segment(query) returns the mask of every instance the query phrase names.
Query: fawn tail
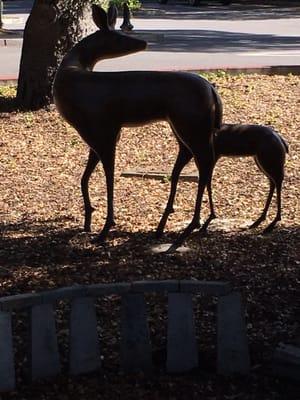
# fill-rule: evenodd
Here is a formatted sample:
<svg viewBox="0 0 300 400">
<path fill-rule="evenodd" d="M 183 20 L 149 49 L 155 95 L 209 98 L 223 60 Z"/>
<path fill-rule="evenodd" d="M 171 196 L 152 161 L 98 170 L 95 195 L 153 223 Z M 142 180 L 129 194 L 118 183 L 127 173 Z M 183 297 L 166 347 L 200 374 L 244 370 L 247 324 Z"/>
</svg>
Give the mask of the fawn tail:
<svg viewBox="0 0 300 400">
<path fill-rule="evenodd" d="M 289 153 L 289 147 L 286 141 L 279 135 L 281 141 L 286 151 L 286 153 Z"/>
</svg>

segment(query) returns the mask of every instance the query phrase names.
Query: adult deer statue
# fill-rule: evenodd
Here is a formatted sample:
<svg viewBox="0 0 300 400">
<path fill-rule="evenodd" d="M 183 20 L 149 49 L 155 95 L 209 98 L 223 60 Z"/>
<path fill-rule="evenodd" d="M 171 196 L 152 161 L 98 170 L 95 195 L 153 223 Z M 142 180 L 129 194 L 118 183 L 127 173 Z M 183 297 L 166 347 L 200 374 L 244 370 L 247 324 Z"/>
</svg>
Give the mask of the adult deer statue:
<svg viewBox="0 0 300 400">
<path fill-rule="evenodd" d="M 263 232 L 268 233 L 272 231 L 276 225 L 281 219 L 281 194 L 282 184 L 284 177 L 284 167 L 286 155 L 288 152 L 288 145 L 282 137 L 271 128 L 267 126 L 246 124 L 223 124 L 220 129 L 215 132 L 213 138 L 215 157 L 215 163 L 222 157 L 252 156 L 258 167 L 269 179 L 270 187 L 265 206 L 261 214 L 257 220 L 249 226 L 249 229 L 257 228 L 266 218 L 271 202 L 275 188 L 277 196 L 277 211 L 275 217 Z M 192 155 L 190 151 L 181 145 L 172 175 L 172 181 L 171 190 L 166 208 L 160 222 L 156 233 L 158 237 L 162 235 L 168 216 L 173 210 L 173 204 L 176 192 L 176 188 L 180 174 L 185 165 L 192 159 Z M 211 178 L 210 178 L 207 186 L 210 210 L 210 215 L 201 227 L 201 231 L 205 232 L 211 221 L 216 218 L 212 197 Z"/>
<path fill-rule="evenodd" d="M 196 227 L 200 226 L 200 212 L 203 193 L 212 173 L 214 161 L 212 142 L 213 131 L 220 127 L 222 118 L 222 106 L 221 101 L 213 86 L 205 79 L 195 74 L 176 72 L 131 71 L 123 72 L 93 72 L 93 67 L 99 60 L 117 57 L 137 52 L 145 49 L 147 44 L 145 41 L 114 31 L 115 16 L 111 8 L 107 14 L 100 6 L 92 5 L 93 19 L 99 30 L 85 38 L 72 48 L 63 59 L 56 75 L 53 88 L 54 101 L 60 113 L 77 131 L 90 148 L 89 157 L 81 182 L 85 211 L 84 229 L 89 232 L 93 208 L 89 198 L 88 185 L 89 179 L 97 164 L 101 160 L 105 172 L 107 189 L 107 214 L 105 224 L 98 238 L 99 241 L 104 241 L 114 223 L 114 210 L 113 203 L 115 151 L 121 128 L 125 126 L 136 126 L 160 120 L 168 121 L 181 148 L 188 149 L 194 158 L 199 171 L 199 181 L 194 214 L 191 222 L 178 237 L 168 251 L 174 251 Z"/>
</svg>

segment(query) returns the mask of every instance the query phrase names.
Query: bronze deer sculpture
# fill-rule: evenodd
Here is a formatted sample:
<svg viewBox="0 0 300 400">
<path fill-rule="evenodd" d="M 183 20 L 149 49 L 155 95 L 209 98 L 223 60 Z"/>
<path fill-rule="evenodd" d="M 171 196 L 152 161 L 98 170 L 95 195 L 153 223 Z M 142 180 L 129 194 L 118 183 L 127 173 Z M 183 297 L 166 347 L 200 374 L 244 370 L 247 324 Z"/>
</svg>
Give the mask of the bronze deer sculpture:
<svg viewBox="0 0 300 400">
<path fill-rule="evenodd" d="M 284 171 L 285 157 L 288 152 L 288 145 L 282 137 L 270 127 L 258 125 L 238 124 L 223 124 L 220 129 L 214 133 L 213 139 L 215 155 L 215 163 L 223 156 L 235 157 L 236 156 L 253 156 L 258 168 L 268 177 L 270 184 L 269 192 L 264 209 L 259 217 L 248 229 L 256 228 L 265 220 L 275 189 L 277 194 L 277 212 L 275 218 L 263 231 L 265 233 L 271 232 L 281 218 L 281 194 L 282 184 L 284 177 Z M 160 222 L 156 233 L 158 237 L 162 235 L 168 216 L 173 210 L 173 204 L 176 192 L 176 188 L 180 173 L 184 167 L 192 158 L 192 154 L 185 147 L 180 147 L 180 149 L 172 175 L 172 181 L 171 190 L 166 209 Z M 212 197 L 211 179 L 210 177 L 207 187 L 209 199 L 210 215 L 201 227 L 201 231 L 205 232 L 211 221 L 216 218 Z"/>
<path fill-rule="evenodd" d="M 92 70 L 97 61 L 120 56 L 144 50 L 147 44 L 145 41 L 114 31 L 112 27 L 114 23 L 101 7 L 93 5 L 92 10 L 93 19 L 99 30 L 85 38 L 72 48 L 63 59 L 56 75 L 53 88 L 54 101 L 60 113 L 77 131 L 90 148 L 88 161 L 81 182 L 85 211 L 84 229 L 89 232 L 93 208 L 89 198 L 88 185 L 89 179 L 100 159 L 105 173 L 107 188 L 107 216 L 103 229 L 98 237 L 98 241 L 104 241 L 114 223 L 114 211 L 113 202 L 115 150 L 122 126 L 136 126 L 160 120 L 168 121 L 180 146 L 186 148 L 193 156 L 199 171 L 199 182 L 193 219 L 168 251 L 176 249 L 194 229 L 200 226 L 200 212 L 203 193 L 212 173 L 214 161 L 212 142 L 213 132 L 220 127 L 222 118 L 222 103 L 213 86 L 205 79 L 195 74 L 178 72 L 129 71 L 125 72 L 93 72 Z"/>
</svg>

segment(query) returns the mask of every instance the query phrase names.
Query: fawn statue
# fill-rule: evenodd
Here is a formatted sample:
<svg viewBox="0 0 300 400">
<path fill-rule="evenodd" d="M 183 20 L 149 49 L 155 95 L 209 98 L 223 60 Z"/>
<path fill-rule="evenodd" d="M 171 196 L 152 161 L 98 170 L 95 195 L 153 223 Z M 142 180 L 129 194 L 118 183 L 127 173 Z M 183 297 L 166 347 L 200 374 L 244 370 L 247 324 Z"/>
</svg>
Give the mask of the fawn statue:
<svg viewBox="0 0 300 400">
<path fill-rule="evenodd" d="M 116 14 L 111 7 L 107 14 L 100 6 L 92 5 L 93 20 L 99 29 L 76 44 L 64 57 L 57 71 L 53 87 L 54 101 L 59 112 L 77 131 L 90 148 L 87 164 L 81 180 L 81 186 L 85 209 L 84 229 L 89 232 L 93 210 L 89 197 L 88 186 L 89 178 L 100 160 L 105 172 L 107 191 L 107 214 L 105 224 L 98 238 L 99 241 L 104 241 L 114 223 L 114 209 L 113 204 L 115 151 L 121 128 L 125 126 L 136 126 L 160 120 L 168 121 L 180 146 L 188 151 L 194 158 L 199 171 L 199 181 L 194 214 L 191 222 L 178 237 L 168 251 L 172 251 L 178 247 L 194 229 L 200 226 L 200 212 L 203 193 L 212 173 L 214 162 L 212 139 L 214 131 L 221 127 L 222 115 L 222 103 L 214 87 L 204 78 L 192 73 L 174 72 L 131 71 L 123 72 L 93 72 L 93 67 L 99 60 L 117 57 L 137 52 L 146 49 L 146 41 L 113 30 Z"/>
<path fill-rule="evenodd" d="M 277 212 L 273 221 L 264 229 L 264 233 L 271 232 L 281 218 L 281 194 L 282 184 L 284 177 L 284 171 L 285 157 L 288 152 L 288 145 L 282 137 L 270 127 L 259 125 L 237 124 L 223 124 L 220 129 L 215 132 L 213 138 L 215 157 L 215 164 L 220 157 L 227 156 L 231 157 L 238 156 L 253 156 L 258 168 L 268 177 L 270 184 L 269 192 L 266 203 L 261 215 L 249 228 L 251 229 L 257 227 L 265 220 L 274 193 L 275 187 L 277 194 Z M 192 155 L 186 147 L 180 146 L 179 152 L 172 175 L 172 179 L 171 190 L 166 208 L 160 222 L 156 233 L 158 237 L 162 235 L 168 216 L 173 210 L 173 204 L 176 192 L 176 188 L 180 174 L 185 165 L 192 159 Z M 212 174 L 209 179 L 207 187 L 209 199 L 210 215 L 201 227 L 201 231 L 205 232 L 210 222 L 216 217 L 212 197 L 211 180 Z"/>
</svg>

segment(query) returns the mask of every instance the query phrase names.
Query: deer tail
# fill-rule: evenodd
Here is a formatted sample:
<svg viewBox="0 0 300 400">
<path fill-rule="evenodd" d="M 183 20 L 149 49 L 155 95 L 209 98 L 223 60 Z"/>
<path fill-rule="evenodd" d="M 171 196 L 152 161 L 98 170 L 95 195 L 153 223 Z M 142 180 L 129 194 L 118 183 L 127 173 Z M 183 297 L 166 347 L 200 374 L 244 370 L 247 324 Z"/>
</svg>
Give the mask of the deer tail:
<svg viewBox="0 0 300 400">
<path fill-rule="evenodd" d="M 214 100 L 215 106 L 215 110 L 214 127 L 214 131 L 220 129 L 222 124 L 223 114 L 223 107 L 221 99 L 214 85 L 212 84 L 211 83 L 211 88 Z"/>
<path fill-rule="evenodd" d="M 280 139 L 285 149 L 286 153 L 289 153 L 289 147 L 287 142 L 280 136 Z"/>
</svg>

